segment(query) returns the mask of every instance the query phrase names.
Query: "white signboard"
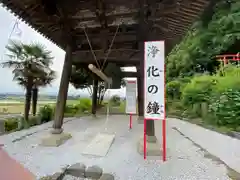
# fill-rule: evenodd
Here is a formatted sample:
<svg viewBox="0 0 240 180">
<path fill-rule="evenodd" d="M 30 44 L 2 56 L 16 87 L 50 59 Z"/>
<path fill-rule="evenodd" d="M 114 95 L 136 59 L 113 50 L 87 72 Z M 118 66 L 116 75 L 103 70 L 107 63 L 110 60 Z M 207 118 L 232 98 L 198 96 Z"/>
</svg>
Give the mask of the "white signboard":
<svg viewBox="0 0 240 180">
<path fill-rule="evenodd" d="M 144 115 L 145 119 L 160 120 L 164 120 L 165 118 L 165 63 L 165 56 L 164 41 L 148 41 L 150 42 L 145 42 L 144 51 L 145 51 L 144 64 L 144 94 L 145 92 L 144 111 Z"/>
<path fill-rule="evenodd" d="M 136 81 L 127 81 L 126 84 L 126 113 L 129 114 L 136 114 Z"/>
</svg>

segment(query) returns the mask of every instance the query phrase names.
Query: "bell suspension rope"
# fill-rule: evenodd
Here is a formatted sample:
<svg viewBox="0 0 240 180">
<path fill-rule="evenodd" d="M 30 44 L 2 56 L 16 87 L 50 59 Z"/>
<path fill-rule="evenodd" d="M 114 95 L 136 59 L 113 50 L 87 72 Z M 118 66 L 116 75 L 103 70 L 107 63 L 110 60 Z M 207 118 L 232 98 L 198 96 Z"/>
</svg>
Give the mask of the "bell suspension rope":
<svg viewBox="0 0 240 180">
<path fill-rule="evenodd" d="M 100 66 L 97 59 L 95 54 L 92 48 L 92 46 L 87 33 L 85 29 L 85 26 L 83 26 L 83 29 L 87 40 L 91 51 L 95 61 L 96 61 L 96 63 L 98 67 L 99 69 L 100 67 Z"/>
<path fill-rule="evenodd" d="M 97 59 L 96 55 L 93 49 L 88 35 L 86 31 L 85 26 L 83 26 L 83 29 L 87 40 L 91 51 L 94 58 L 94 61 L 95 59 L 97 65 L 101 72 L 103 70 L 104 66 L 107 61 L 112 48 L 112 46 L 114 42 L 116 37 L 119 30 L 120 24 L 122 24 L 122 20 L 121 18 L 121 23 L 118 24 L 117 28 L 112 40 L 105 57 L 103 63 L 101 67 L 100 66 Z M 110 106 L 110 100 L 108 101 L 107 110 L 106 120 L 105 123 L 103 125 L 105 132 L 107 129 L 106 125 L 107 125 L 109 120 Z M 110 92 L 109 93 L 110 85 L 111 84 L 107 83 L 108 84 L 108 88 L 107 91 L 108 91 L 107 95 L 109 96 Z"/>
</svg>

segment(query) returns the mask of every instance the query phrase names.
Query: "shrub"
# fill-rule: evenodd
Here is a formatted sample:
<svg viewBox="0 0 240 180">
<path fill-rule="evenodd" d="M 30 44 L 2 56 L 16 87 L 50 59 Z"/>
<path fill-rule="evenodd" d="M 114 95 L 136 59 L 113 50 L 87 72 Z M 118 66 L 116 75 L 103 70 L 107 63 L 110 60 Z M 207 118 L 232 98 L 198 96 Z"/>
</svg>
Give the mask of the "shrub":
<svg viewBox="0 0 240 180">
<path fill-rule="evenodd" d="M 78 106 L 74 105 L 66 105 L 65 107 L 65 111 L 63 111 L 67 114 L 74 114 L 72 115 L 76 114 L 76 113 L 78 110 L 79 109 Z"/>
<path fill-rule="evenodd" d="M 240 126 L 239 126 L 234 129 L 238 132 L 240 132 Z"/>
<path fill-rule="evenodd" d="M 5 131 L 7 132 L 15 130 L 19 129 L 18 128 L 18 119 L 16 118 L 8 118 L 10 119 L 6 119 L 4 122 Z"/>
<path fill-rule="evenodd" d="M 120 96 L 116 95 L 113 95 L 110 100 L 110 103 L 114 106 L 120 106 L 121 102 L 121 100 Z"/>
<path fill-rule="evenodd" d="M 215 96 L 215 98 L 213 98 L 211 103 L 209 107 L 209 111 L 214 114 L 215 118 L 215 123 L 220 126 L 227 126 L 231 127 L 236 128 L 239 126 L 240 126 L 240 91 L 234 91 L 230 89 L 230 90 L 227 91 L 223 93 L 219 96 Z"/>
<path fill-rule="evenodd" d="M 90 111 L 92 104 L 91 100 L 87 98 L 82 98 L 77 106 L 80 111 L 83 112 Z"/>
<path fill-rule="evenodd" d="M 76 115 L 77 113 L 78 111 L 79 113 L 79 106 L 77 105 L 67 105 L 65 106 L 64 117 L 72 117 Z"/>
<path fill-rule="evenodd" d="M 213 90 L 214 90 L 215 95 L 218 94 L 220 94 L 229 90 L 230 89 L 234 90 L 235 91 L 240 91 L 240 85 L 239 87 L 240 81 L 240 68 L 232 65 L 227 65 L 229 66 L 224 67 L 223 73 L 222 74 L 222 70 L 219 70 L 217 73 L 217 77 L 216 75 L 217 80 L 217 84 L 215 86 Z M 221 75 L 223 74 L 223 76 Z"/>
<path fill-rule="evenodd" d="M 23 118 L 25 117 L 20 117 L 18 120 L 19 125 L 18 126 L 18 130 L 27 129 L 30 127 L 29 121 L 27 121 Z M 31 117 L 29 117 L 29 120 L 31 120 Z"/>
<path fill-rule="evenodd" d="M 187 84 L 183 90 L 182 95 L 182 101 L 184 105 L 191 105 L 204 102 L 208 102 L 213 90 L 214 86 L 217 82 L 216 77 L 214 76 L 204 75 L 202 76 L 198 76 L 193 78 L 190 83 Z"/>
<path fill-rule="evenodd" d="M 126 111 L 126 101 L 122 101 L 121 103 L 120 101 L 120 105 L 119 109 L 120 113 L 125 113 Z"/>
<path fill-rule="evenodd" d="M 182 116 L 182 115 L 185 110 L 181 102 L 179 101 L 181 100 L 168 100 L 167 98 L 166 106 L 166 110 L 168 115 L 181 116 Z"/>
<path fill-rule="evenodd" d="M 214 86 L 213 91 L 214 89 L 214 94 L 220 94 L 229 90 L 230 89 L 234 90 L 235 91 L 240 91 L 240 78 L 235 76 L 224 76 L 222 77 L 217 77 L 217 84 Z"/>
<path fill-rule="evenodd" d="M 180 99 L 181 93 L 180 91 L 181 87 L 181 82 L 177 80 L 173 80 L 175 81 L 171 81 L 166 84 L 166 88 L 167 98 L 174 99 Z"/>
<path fill-rule="evenodd" d="M 191 82 L 192 77 L 182 77 L 177 79 L 181 82 L 181 86 L 183 86 L 190 82 Z"/>
<path fill-rule="evenodd" d="M 222 68 L 224 69 L 220 68 L 217 73 L 219 76 L 227 76 L 236 77 L 240 77 L 240 68 L 236 66 L 229 64 L 226 66 Z"/>
<path fill-rule="evenodd" d="M 33 116 L 29 117 L 28 123 L 30 127 L 33 126 L 41 124 L 41 120 L 39 116 Z"/>
<path fill-rule="evenodd" d="M 54 110 L 53 112 L 53 107 L 49 105 L 44 105 L 44 106 L 40 108 L 39 113 L 40 122 L 43 123 L 47 122 L 52 120 L 53 114 Z"/>
</svg>

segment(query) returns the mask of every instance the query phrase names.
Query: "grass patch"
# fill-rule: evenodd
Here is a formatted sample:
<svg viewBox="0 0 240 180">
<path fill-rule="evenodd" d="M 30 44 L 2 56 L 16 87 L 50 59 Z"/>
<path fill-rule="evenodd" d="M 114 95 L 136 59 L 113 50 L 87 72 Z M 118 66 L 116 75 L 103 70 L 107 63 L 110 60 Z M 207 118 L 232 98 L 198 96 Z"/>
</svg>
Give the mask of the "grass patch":
<svg viewBox="0 0 240 180">
<path fill-rule="evenodd" d="M 109 114 L 125 114 L 125 105 L 126 107 L 125 101 L 123 101 L 119 104 L 121 105 L 115 106 L 117 105 L 112 105 L 110 102 L 109 109 Z M 99 109 L 98 109 L 97 113 L 102 114 L 107 114 L 108 103 L 107 102 L 103 104 L 105 105 Z"/>
<path fill-rule="evenodd" d="M 20 114 L 24 112 L 24 101 L 17 101 L 15 102 L 9 101 L 9 104 L 8 101 L 0 101 L 0 114 Z M 49 105 L 53 106 L 57 103 L 55 101 L 51 100 L 40 100 L 42 101 L 38 101 L 37 111 L 38 113 L 39 109 L 45 105 Z M 67 100 L 67 105 L 71 105 L 78 104 L 79 102 L 79 100 Z M 30 111 L 31 113 L 31 108 Z"/>
</svg>

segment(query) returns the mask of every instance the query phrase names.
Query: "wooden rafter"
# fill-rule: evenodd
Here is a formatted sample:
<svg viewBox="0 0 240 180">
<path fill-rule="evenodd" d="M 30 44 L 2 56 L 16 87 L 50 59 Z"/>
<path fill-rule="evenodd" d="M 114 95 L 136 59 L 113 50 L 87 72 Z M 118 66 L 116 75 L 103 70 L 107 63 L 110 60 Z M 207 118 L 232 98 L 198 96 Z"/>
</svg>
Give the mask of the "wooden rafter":
<svg viewBox="0 0 240 180">
<path fill-rule="evenodd" d="M 119 28 L 119 31 L 112 48 L 119 51 L 122 49 L 133 49 L 138 50 L 136 45 L 141 38 L 138 32 L 140 22 L 145 22 L 144 26 L 148 26 L 148 31 L 153 30 L 150 34 L 156 38 L 154 39 L 165 39 L 169 51 L 172 46 L 182 37 L 193 22 L 201 13 L 208 4 L 210 0 L 196 0 L 192 1 L 188 0 L 164 0 L 160 1 L 154 0 L 148 0 L 139 10 L 139 0 L 120 0 L 87 0 L 56 1 L 66 15 L 65 19 L 59 15 L 50 15 L 45 12 L 40 0 L 0 0 L 3 5 L 13 13 L 19 17 L 33 28 L 39 32 L 59 46 L 64 49 L 68 42 L 63 38 L 67 27 L 69 34 L 76 42 L 76 50 L 78 55 L 83 57 L 79 51 L 90 51 L 89 46 L 82 28 L 83 24 L 88 25 L 87 29 L 88 35 L 93 44 L 94 49 L 99 51 L 109 47 L 109 43 L 112 39 L 119 23 L 124 22 Z M 119 53 L 113 52 L 109 59 L 119 63 L 128 61 L 120 57 L 118 57 Z M 133 53 L 135 57 L 130 57 L 134 63 L 137 63 L 137 58 L 140 57 L 138 51 Z M 89 60 L 93 59 L 90 55 Z M 140 12 L 142 9 L 142 15 Z"/>
</svg>

